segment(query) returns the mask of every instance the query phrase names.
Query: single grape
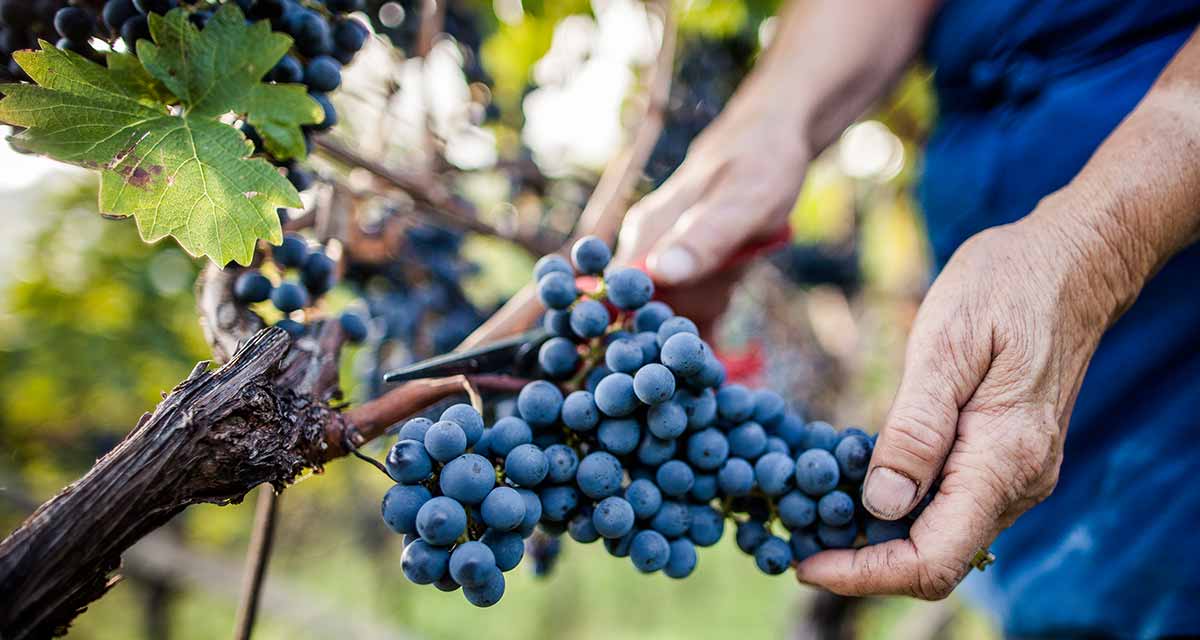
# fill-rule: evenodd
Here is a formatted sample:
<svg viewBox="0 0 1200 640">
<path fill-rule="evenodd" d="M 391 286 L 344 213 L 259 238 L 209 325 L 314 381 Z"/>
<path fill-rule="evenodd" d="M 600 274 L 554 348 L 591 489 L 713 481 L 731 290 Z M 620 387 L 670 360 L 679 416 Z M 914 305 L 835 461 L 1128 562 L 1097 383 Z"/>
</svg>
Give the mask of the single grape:
<svg viewBox="0 0 1200 640">
<path fill-rule="evenodd" d="M 553 522 L 565 522 L 577 507 L 579 498 L 576 489 L 569 485 L 556 485 L 543 488 L 539 494 L 542 507 L 542 519 Z"/>
<path fill-rule="evenodd" d="M 835 526 L 824 523 L 819 523 L 817 527 L 817 535 L 818 539 L 825 548 L 832 549 L 838 549 L 851 548 L 857 536 L 858 531 L 856 523 L 852 521 L 844 526 Z"/>
<path fill-rule="evenodd" d="M 369 34 L 367 28 L 360 22 L 352 18 L 340 18 L 334 26 L 332 36 L 335 46 L 340 50 L 350 53 L 354 53 L 361 50 Z"/>
<path fill-rule="evenodd" d="M 538 363 L 549 378 L 559 380 L 569 378 L 578 368 L 580 361 L 580 356 L 574 342 L 562 337 L 552 337 L 541 345 L 538 354 Z"/>
<path fill-rule="evenodd" d="M 594 394 L 599 382 L 613 372 L 603 365 L 595 366 L 586 376 L 584 387 L 587 391 Z"/>
<path fill-rule="evenodd" d="M 272 302 L 276 308 L 285 313 L 289 313 L 303 308 L 307 306 L 309 302 L 309 298 L 307 293 L 301 285 L 294 282 L 284 281 L 272 291 L 270 297 Z"/>
<path fill-rule="evenodd" d="M 333 58 L 327 55 L 319 55 L 308 62 L 304 70 L 304 82 L 310 89 L 320 92 L 328 92 L 336 90 L 341 85 L 341 65 Z"/>
<path fill-rule="evenodd" d="M 532 431 L 528 423 L 514 416 L 499 419 L 492 428 L 489 444 L 490 453 L 501 458 L 507 456 L 512 449 L 521 444 L 528 444 L 532 442 Z"/>
<path fill-rule="evenodd" d="M 795 464 L 795 478 L 797 486 L 803 491 L 813 497 L 820 497 L 835 489 L 839 482 L 840 476 L 837 462 L 833 455 L 824 449 L 809 449 L 798 457 Z"/>
<path fill-rule="evenodd" d="M 579 463 L 578 454 L 569 446 L 562 444 L 552 444 L 544 450 L 548 463 L 547 481 L 553 483 L 562 483 L 571 481 L 575 476 Z"/>
<path fill-rule="evenodd" d="M 731 455 L 744 458 L 748 460 L 755 460 L 765 452 L 767 444 L 767 435 L 765 430 L 758 422 L 749 421 L 742 424 L 729 432 L 728 437 Z"/>
<path fill-rule="evenodd" d="M 734 457 L 727 460 L 722 466 L 717 476 L 718 487 L 726 495 L 736 497 L 749 495 L 754 487 L 755 479 L 754 469 L 749 462 L 741 458 Z"/>
<path fill-rule="evenodd" d="M 533 274 L 535 281 L 540 281 L 543 277 L 552 272 L 560 272 L 570 277 L 573 281 L 575 273 L 570 263 L 563 256 L 556 254 L 550 254 L 539 259 L 535 265 Z"/>
<path fill-rule="evenodd" d="M 344 312 L 339 317 L 339 323 L 349 342 L 354 343 L 361 343 L 368 337 L 368 328 L 366 322 L 357 314 L 350 312 Z"/>
<path fill-rule="evenodd" d="M 493 489 L 484 500 L 481 506 L 482 521 L 490 528 L 501 531 L 510 531 L 518 528 L 524 519 L 525 507 L 524 498 L 514 489 L 509 487 L 501 486 Z"/>
<path fill-rule="evenodd" d="M 450 574 L 456 582 L 465 587 L 477 587 L 486 583 L 497 569 L 494 554 L 488 546 L 478 541 L 470 541 L 457 545 L 450 555 L 449 564 Z"/>
<path fill-rule="evenodd" d="M 660 351 L 656 334 L 652 332 L 642 332 L 634 335 L 633 339 L 638 343 L 642 350 L 643 362 L 648 363 L 654 362 L 659 359 Z"/>
<path fill-rule="evenodd" d="M 649 519 L 657 513 L 663 502 L 663 497 L 661 491 L 652 481 L 645 479 L 634 480 L 627 488 L 624 495 L 637 519 Z"/>
<path fill-rule="evenodd" d="M 798 490 L 793 490 L 784 495 L 777 503 L 777 509 L 781 523 L 789 529 L 800 529 L 810 526 L 816 521 L 817 507 L 813 500 Z"/>
<path fill-rule="evenodd" d="M 413 534 L 417 533 L 416 524 L 416 519 L 419 509 L 433 497 L 425 487 L 418 485 L 404 485 L 398 484 L 390 488 L 385 494 L 381 504 L 381 511 L 384 522 L 395 532 L 401 534 Z"/>
<path fill-rule="evenodd" d="M 315 179 L 312 173 L 294 162 L 290 162 L 285 165 L 287 170 L 286 177 L 296 190 L 300 192 L 306 191 L 314 185 Z"/>
<path fill-rule="evenodd" d="M 495 470 L 489 461 L 478 454 L 466 453 L 448 462 L 443 468 L 439 477 L 439 485 L 443 494 L 466 504 L 473 505 L 479 504 L 490 492 L 495 485 Z"/>
<path fill-rule="evenodd" d="M 691 522 L 691 514 L 688 505 L 683 502 L 666 500 L 650 521 L 651 528 L 669 538 L 674 538 L 685 534 L 690 526 Z"/>
<path fill-rule="evenodd" d="M 458 423 L 447 421 L 439 421 L 431 426 L 426 433 L 424 441 L 425 449 L 434 460 L 445 463 L 465 453 L 467 449 L 467 438 L 462 428 Z"/>
<path fill-rule="evenodd" d="M 297 338 L 303 335 L 307 329 L 302 323 L 286 318 L 284 318 L 275 323 L 276 326 L 286 331 L 291 337 Z"/>
<path fill-rule="evenodd" d="M 282 83 L 302 83 L 304 75 L 304 69 L 301 63 L 294 57 L 290 55 L 286 55 L 279 60 L 268 74 L 268 79 Z"/>
<path fill-rule="evenodd" d="M 119 32 L 122 25 L 128 20 L 134 17 L 138 12 L 134 6 L 132 0 L 108 0 L 104 5 L 101 12 L 102 17 L 109 30 L 115 34 Z"/>
<path fill-rule="evenodd" d="M 397 482 L 405 484 L 412 484 L 423 481 L 432 474 L 432 461 L 422 442 L 409 439 L 400 439 L 390 450 L 385 459 L 385 466 L 390 477 Z"/>
<path fill-rule="evenodd" d="M 660 301 L 652 301 L 647 303 L 636 312 L 634 316 L 634 330 L 638 332 L 656 332 L 664 321 L 675 314 L 669 305 Z"/>
<path fill-rule="evenodd" d="M 605 364 L 612 371 L 632 374 L 640 368 L 644 361 L 644 355 L 641 345 L 634 338 L 620 338 L 608 344 L 605 354 Z"/>
<path fill-rule="evenodd" d="M 617 307 L 626 310 L 635 310 L 649 302 L 654 292 L 654 285 L 650 278 L 641 270 L 633 268 L 620 268 L 609 271 L 605 278 L 609 301 Z"/>
<path fill-rule="evenodd" d="M 771 428 L 784 418 L 786 411 L 786 403 L 780 395 L 768 389 L 761 389 L 753 392 L 752 396 L 754 406 L 752 419 L 765 427 Z"/>
<path fill-rule="evenodd" d="M 440 416 L 440 421 L 450 421 L 458 424 L 466 435 L 468 447 L 474 445 L 481 438 L 484 428 L 483 417 L 470 404 L 458 403 L 447 408 Z"/>
<path fill-rule="evenodd" d="M 792 534 L 789 544 L 792 554 L 793 561 L 800 562 L 823 550 L 821 545 L 815 534 L 804 532 L 796 532 Z"/>
<path fill-rule="evenodd" d="M 405 545 L 401 560 L 401 569 L 406 578 L 416 584 L 432 584 L 440 579 L 446 574 L 449 560 L 449 550 L 443 547 L 431 545 L 424 540 L 419 539 Z"/>
<path fill-rule="evenodd" d="M 803 448 L 808 432 L 807 427 L 803 420 L 797 415 L 789 412 L 779 423 L 776 428 L 774 435 L 780 438 L 786 443 L 790 450 L 795 451 Z"/>
<path fill-rule="evenodd" d="M 545 479 L 549 470 L 549 463 L 544 451 L 532 444 L 521 444 L 512 449 L 505 458 L 504 470 L 507 478 L 516 484 L 526 487 L 535 487 Z"/>
<path fill-rule="evenodd" d="M 95 22 L 94 17 L 87 11 L 78 7 L 68 6 L 58 10 L 55 14 L 53 22 L 55 29 L 61 37 L 79 42 L 85 42 L 91 38 Z"/>
<path fill-rule="evenodd" d="M 509 571 L 518 566 L 524 554 L 524 542 L 520 534 L 515 532 L 502 532 L 492 529 L 488 529 L 479 540 L 492 550 L 497 567 L 502 571 Z"/>
<path fill-rule="evenodd" d="M 272 259 L 279 268 L 299 268 L 304 262 L 308 255 L 308 245 L 302 236 L 292 233 L 284 234 L 282 243 L 272 248 Z"/>
<path fill-rule="evenodd" d="M 784 440 L 774 436 L 767 437 L 766 449 L 764 453 L 768 453 L 772 452 L 779 453 L 786 455 L 790 454 L 790 448 Z"/>
<path fill-rule="evenodd" d="M 660 466 L 656 472 L 655 478 L 657 483 L 665 495 L 675 497 L 681 497 L 689 493 L 695 482 L 695 475 L 693 471 L 685 462 L 678 460 L 671 460 Z"/>
<path fill-rule="evenodd" d="M 525 507 L 523 520 L 518 531 L 522 537 L 528 537 L 533 531 L 542 516 L 543 510 L 542 503 L 539 495 L 528 489 L 516 489 L 523 499 Z"/>
<path fill-rule="evenodd" d="M 646 415 L 646 423 L 651 433 L 657 437 L 670 440 L 680 437 L 687 428 L 687 416 L 683 408 L 673 402 L 665 402 L 649 408 Z"/>
<path fill-rule="evenodd" d="M 611 319 L 608 310 L 602 303 L 595 300 L 585 299 L 575 304 L 570 313 L 569 323 L 573 333 L 583 338 L 595 338 L 603 335 L 607 328 Z"/>
<path fill-rule="evenodd" d="M 400 440 L 410 439 L 423 443 L 425 434 L 433 423 L 429 418 L 418 417 L 409 420 L 402 426 L 397 435 Z"/>
<path fill-rule="evenodd" d="M 484 583 L 476 587 L 463 586 L 463 593 L 467 600 L 475 606 L 483 608 L 493 606 L 501 600 L 505 590 L 505 580 L 503 574 L 499 569 L 495 568 Z"/>
<path fill-rule="evenodd" d="M 718 493 L 718 479 L 716 474 L 696 474 L 694 483 L 689 495 L 693 500 L 706 503 L 716 497 Z"/>
<path fill-rule="evenodd" d="M 465 511 L 461 503 L 451 497 L 439 496 L 426 501 L 419 509 L 414 523 L 422 540 L 431 545 L 449 545 L 459 538 L 466 530 L 467 519 Z"/>
<path fill-rule="evenodd" d="M 854 500 L 844 492 L 835 490 L 821 497 L 817 506 L 820 519 L 823 523 L 837 527 L 845 526 L 852 521 L 854 514 Z"/>
<path fill-rule="evenodd" d="M 656 363 L 649 363 L 637 370 L 633 380 L 633 389 L 635 394 L 640 401 L 649 405 L 659 405 L 670 400 L 675 393 L 676 383 L 674 375 L 666 366 Z M 683 425 L 685 429 L 687 417 L 682 408 L 674 404 L 683 419 Z M 675 409 L 669 409 L 666 411 L 675 411 Z"/>
<path fill-rule="evenodd" d="M 719 387 L 725 382 L 726 374 L 725 366 L 720 361 L 709 349 L 706 353 L 704 363 L 700 371 L 687 379 L 689 384 L 695 387 L 702 388 L 708 387 L 715 388 Z"/>
<path fill-rule="evenodd" d="M 562 404 L 561 417 L 563 424 L 573 431 L 586 432 L 594 429 L 600 420 L 600 415 L 592 393 L 584 390 L 578 390 L 567 395 Z"/>
<path fill-rule="evenodd" d="M 694 467 L 701 470 L 711 471 L 719 468 L 725 461 L 729 454 L 729 446 L 725 435 L 713 428 L 708 428 L 693 434 L 689 437 L 687 445 L 687 460 Z"/>
<path fill-rule="evenodd" d="M 601 412 L 608 416 L 615 417 L 623 417 L 632 414 L 640 404 L 635 392 L 633 378 L 626 373 L 609 373 L 598 385 L 594 393 L 594 399 Z"/>
<path fill-rule="evenodd" d="M 269 298 L 272 290 L 272 284 L 268 278 L 257 271 L 248 270 L 240 274 L 235 282 L 233 291 L 235 299 L 243 303 L 255 303 L 264 301 Z"/>
<path fill-rule="evenodd" d="M 637 457 L 639 462 L 648 467 L 654 467 L 659 465 L 675 456 L 678 447 L 676 439 L 666 440 L 657 437 L 650 433 L 645 433 L 637 451 Z"/>
<path fill-rule="evenodd" d="M 559 271 L 551 271 L 538 279 L 537 290 L 539 298 L 548 309 L 555 309 L 564 310 L 574 303 L 578 294 L 578 290 L 573 276 Z"/>
<path fill-rule="evenodd" d="M 462 587 L 455 581 L 451 575 L 447 572 L 438 580 L 433 583 L 436 588 L 443 592 L 454 592 Z"/>
<path fill-rule="evenodd" d="M 572 338 L 574 335 L 570 325 L 570 311 L 555 309 L 547 309 L 543 318 L 543 325 L 544 329 L 553 335 L 566 338 Z"/>
<path fill-rule="evenodd" d="M 660 350 L 667 340 L 679 333 L 686 333 L 698 336 L 699 332 L 695 324 L 687 318 L 682 316 L 674 316 L 663 321 L 656 332 L 656 337 Z"/>
<path fill-rule="evenodd" d="M 717 406 L 720 417 L 733 423 L 740 423 L 749 419 L 754 411 L 753 398 L 749 390 L 741 385 L 733 384 L 721 387 L 716 393 Z"/>
<path fill-rule="evenodd" d="M 600 501 L 596 506 L 592 516 L 592 520 L 596 531 L 605 538 L 620 538 L 632 531 L 635 523 L 635 512 L 630 502 L 623 498 L 615 496 L 610 496 Z"/>
<path fill-rule="evenodd" d="M 669 545 L 670 549 L 668 562 L 663 568 L 664 574 L 673 579 L 682 579 L 688 577 L 694 570 L 697 564 L 697 555 L 695 547 L 692 541 L 686 538 L 679 538 L 671 541 Z"/>
<path fill-rule="evenodd" d="M 316 297 L 322 295 L 334 285 L 334 262 L 322 252 L 317 251 L 309 254 L 305 259 L 300 270 L 300 278 L 302 283 L 312 296 Z"/>
<path fill-rule="evenodd" d="M 864 527 L 868 545 L 881 544 L 892 540 L 908 538 L 911 523 L 904 519 L 892 521 L 881 520 L 874 518 L 867 518 Z"/>
<path fill-rule="evenodd" d="M 148 21 L 145 15 L 138 15 L 126 20 L 122 25 L 120 29 L 120 34 L 127 47 L 134 50 L 137 40 L 151 40 L 151 35 Z"/>
<path fill-rule="evenodd" d="M 691 522 L 688 529 L 687 535 L 697 546 L 708 547 L 717 543 L 723 535 L 725 523 L 725 519 L 721 513 L 709 505 L 689 505 L 689 513 Z"/>
<path fill-rule="evenodd" d="M 546 381 L 538 380 L 525 385 L 519 393 L 517 401 L 518 411 L 523 419 L 534 427 L 541 427 L 553 425 L 558 419 L 563 403 L 563 395 L 557 387 Z"/>
<path fill-rule="evenodd" d="M 597 500 L 614 495 L 620 490 L 622 481 L 623 471 L 621 464 L 612 454 L 604 452 L 593 452 L 584 457 L 580 462 L 576 475 L 576 481 L 581 491 L 590 498 Z"/>
<path fill-rule="evenodd" d="M 759 458 L 755 465 L 755 479 L 760 489 L 768 496 L 777 496 L 786 493 L 791 487 L 793 476 L 799 473 L 797 469 L 797 463 L 787 455 L 779 453 L 769 453 Z"/>
<path fill-rule="evenodd" d="M 629 554 L 634 565 L 638 570 L 644 573 L 651 573 L 665 567 L 669 559 L 670 547 L 666 537 L 654 530 L 643 530 L 634 535 L 629 548 Z"/>
<path fill-rule="evenodd" d="M 754 554 L 758 547 L 771 536 L 761 521 L 749 520 L 737 524 L 735 540 L 739 549 L 748 554 Z"/>
<path fill-rule="evenodd" d="M 698 336 L 688 333 L 681 332 L 670 337 L 664 342 L 661 348 L 660 358 L 663 364 L 680 377 L 687 377 L 697 374 L 703 369 L 708 353 L 708 348 Z"/>
<path fill-rule="evenodd" d="M 633 452 L 638 446 L 641 436 L 641 430 L 638 420 L 631 418 L 626 419 L 606 419 L 602 421 L 597 432 L 597 440 L 606 451 L 621 456 Z"/>
<path fill-rule="evenodd" d="M 861 481 L 865 477 L 872 453 L 871 441 L 866 437 L 854 433 L 846 437 L 841 438 L 834 450 L 834 456 L 837 461 L 841 477 L 848 481 L 856 482 Z"/>
<path fill-rule="evenodd" d="M 633 538 L 638 532 L 635 530 L 621 538 L 604 540 L 604 545 L 607 551 L 614 557 L 622 558 L 629 556 Z"/>
<path fill-rule="evenodd" d="M 586 236 L 576 241 L 571 250 L 571 259 L 578 271 L 583 274 L 592 275 L 597 275 L 601 274 L 610 261 L 612 256 L 611 251 L 605 242 L 596 236 Z"/>
<path fill-rule="evenodd" d="M 827 423 L 818 421 L 808 425 L 807 434 L 804 445 L 804 449 L 821 449 L 830 452 L 834 451 L 839 441 L 839 437 L 835 428 L 831 425 Z"/>
<path fill-rule="evenodd" d="M 585 544 L 594 542 L 602 537 L 600 533 L 597 529 L 593 521 L 593 514 L 589 511 L 581 510 L 568 522 L 567 529 L 568 533 L 573 540 Z"/>
<path fill-rule="evenodd" d="M 792 551 L 787 542 L 777 536 L 770 536 L 758 546 L 754 552 L 756 564 L 761 571 L 769 575 L 779 575 L 788 569 L 792 560 Z"/>
</svg>

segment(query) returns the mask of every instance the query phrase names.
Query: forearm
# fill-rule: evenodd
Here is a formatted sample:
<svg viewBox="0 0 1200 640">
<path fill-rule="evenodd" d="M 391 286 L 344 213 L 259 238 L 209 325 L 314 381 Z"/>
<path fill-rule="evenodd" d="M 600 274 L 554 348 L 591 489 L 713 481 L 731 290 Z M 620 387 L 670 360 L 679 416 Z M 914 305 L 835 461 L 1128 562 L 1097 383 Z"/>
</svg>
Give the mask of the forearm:
<svg viewBox="0 0 1200 640">
<path fill-rule="evenodd" d="M 1200 237 L 1200 131 L 1200 31 L 1189 40 L 1140 103 L 1100 147 L 1074 181 L 1042 202 L 1030 218 L 1044 220 L 1058 229 L 1090 271 L 1094 282 L 1106 286 L 1111 305 L 1109 321 L 1114 320 L 1136 297 L 1143 285 L 1170 257 Z"/>
<path fill-rule="evenodd" d="M 767 51 L 739 93 L 739 100 L 762 92 L 787 113 L 774 114 L 799 135 L 814 155 L 835 140 L 841 131 L 883 95 L 910 63 L 919 49 L 926 26 L 940 0 L 793 0 L 781 11 L 778 28 Z"/>
</svg>

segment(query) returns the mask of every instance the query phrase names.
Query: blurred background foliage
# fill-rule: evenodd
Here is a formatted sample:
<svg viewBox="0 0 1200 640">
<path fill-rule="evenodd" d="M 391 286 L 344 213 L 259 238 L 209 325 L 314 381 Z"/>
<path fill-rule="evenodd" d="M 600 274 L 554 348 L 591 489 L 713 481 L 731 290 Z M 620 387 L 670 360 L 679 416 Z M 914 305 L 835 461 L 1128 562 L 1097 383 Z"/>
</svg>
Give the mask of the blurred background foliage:
<svg viewBox="0 0 1200 640">
<path fill-rule="evenodd" d="M 495 638 L 776 638 L 781 637 L 996 638 L 989 622 L 957 599 L 935 604 L 885 598 L 830 606 L 786 577 L 765 577 L 734 547 L 731 535 L 701 556 L 699 571 L 682 583 L 636 573 L 624 562 L 569 541 L 555 575 L 543 580 L 518 570 L 499 606 L 480 611 L 454 595 L 411 585 L 399 574 L 400 542 L 378 518 L 378 500 L 391 482 L 366 465 L 347 459 L 286 491 L 257 638 L 459 638 L 468 630 Z M 142 245 L 133 224 L 97 217 L 94 176 L 16 154 L 0 147 L 3 237 L 0 244 L 0 521 L 6 532 L 115 444 L 207 351 L 194 315 L 192 285 L 200 265 L 171 244 Z M 931 275 L 921 218 L 910 195 L 923 141 L 936 115 L 927 70 L 913 69 L 872 116 L 853 126 L 813 165 L 792 217 L 796 242 L 752 268 L 720 330 L 720 347 L 748 383 L 771 386 L 816 418 L 873 429 L 882 421 L 897 382 L 907 329 Z M 460 139 L 466 152 L 445 154 L 473 170 L 455 174 L 456 188 L 500 223 L 570 227 L 605 161 L 627 133 L 639 99 L 639 86 L 619 73 L 593 74 L 617 83 L 613 114 L 586 114 L 619 128 L 596 126 L 604 140 L 586 140 L 568 110 L 613 88 L 568 99 L 571 88 L 626 25 L 614 17 L 636 6 L 632 0 L 455 0 L 455 8 L 474 17 L 481 41 L 476 52 L 488 77 L 481 90 L 457 71 L 469 62 L 453 57 L 452 89 L 487 93 L 491 117 L 452 124 L 447 146 Z M 127 579 L 76 621 L 72 638 L 225 638 L 232 625 L 254 500 L 233 507 L 193 507 L 127 555 Z M 644 178 L 643 192 L 666 178 L 694 136 L 717 112 L 771 34 L 777 1 L 692 0 L 676 3 L 680 43 L 667 126 Z M 391 111 L 411 84 L 410 62 L 385 51 L 382 58 L 361 55 L 337 100 L 344 119 L 338 135 L 401 166 L 422 163 L 419 146 L 401 136 L 405 120 Z M 468 237 L 463 252 L 481 268 L 464 285 L 475 305 L 490 309 L 524 284 L 533 258 L 494 238 Z M 848 607 L 837 636 L 813 635 L 821 607 Z M 364 382 L 353 352 L 347 354 L 342 385 L 358 399 Z M 533 159 L 541 178 L 517 180 L 499 168 L 506 162 Z M 629 48 L 616 59 L 626 70 L 645 67 L 646 52 Z M 349 291 L 330 295 L 331 305 L 347 304 Z M 571 55 L 575 66 L 551 67 Z"/>
</svg>

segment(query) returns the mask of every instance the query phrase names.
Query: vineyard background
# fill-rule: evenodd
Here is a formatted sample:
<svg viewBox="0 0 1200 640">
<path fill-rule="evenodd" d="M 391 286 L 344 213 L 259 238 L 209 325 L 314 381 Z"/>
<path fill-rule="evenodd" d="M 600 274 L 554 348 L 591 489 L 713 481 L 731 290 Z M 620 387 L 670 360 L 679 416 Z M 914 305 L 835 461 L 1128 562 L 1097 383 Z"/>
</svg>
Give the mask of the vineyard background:
<svg viewBox="0 0 1200 640">
<path fill-rule="evenodd" d="M 451 2 L 447 15 L 472 18 L 476 44 L 438 38 L 424 60 L 404 57 L 375 39 L 345 72 L 345 87 L 334 96 L 341 120 L 332 141 L 400 172 L 437 174 L 454 183 L 487 221 L 499 228 L 552 236 L 569 232 L 602 168 L 628 139 L 647 98 L 643 78 L 664 28 L 632 0 L 540 2 Z M 169 241 L 145 246 L 131 223 L 108 222 L 95 214 L 95 176 L 0 146 L 0 220 L 7 231 L 0 247 L 0 527 L 9 532 L 41 502 L 85 471 L 209 351 L 196 320 L 193 285 L 202 265 Z M 765 578 L 735 550 L 731 535 L 702 557 L 697 574 L 682 582 L 633 574 L 625 563 L 567 540 L 563 561 L 549 579 L 515 571 L 502 604 L 478 611 L 454 597 L 410 584 L 399 575 L 400 540 L 379 521 L 378 499 L 391 483 L 370 466 L 348 459 L 332 464 L 318 481 L 302 481 L 284 493 L 257 638 L 454 638 L 470 627 L 496 638 L 587 638 L 807 637 L 815 595 L 788 578 Z M 752 268 L 720 328 L 718 346 L 750 384 L 770 386 L 817 418 L 873 430 L 883 419 L 900 370 L 905 334 L 932 271 L 910 190 L 934 112 L 927 72 L 916 68 L 870 118 L 854 126 L 814 164 L 793 215 L 794 244 Z M 223 638 L 232 626 L 255 501 L 237 506 L 193 506 L 126 555 L 127 579 L 76 621 L 71 638 Z M 740 69 L 771 35 L 773 2 L 694 1 L 677 7 L 679 47 L 666 127 L 639 188 L 643 192 L 664 178 L 737 81 Z M 996 637 L 988 622 L 957 598 L 939 604 L 880 598 L 855 605 L 845 632 L 866 638 Z M 470 232 L 462 245 L 462 257 L 479 267 L 462 277 L 465 293 L 477 309 L 492 309 L 525 284 L 535 256 L 497 238 Z M 327 183 L 304 195 L 314 210 L 345 192 L 363 209 L 407 206 L 370 197 L 382 189 L 379 180 L 318 153 L 314 166 Z M 372 343 L 347 350 L 341 381 L 352 401 L 376 394 L 381 366 L 427 353 L 399 353 Z M 394 23 L 396 3 L 372 3 L 377 28 L 403 38 L 404 21 Z M 346 287 L 338 287 L 324 303 L 330 311 L 364 304 Z M 439 316 L 428 320 L 430 333 L 449 322 Z M 382 439 L 367 450 L 376 456 L 387 446 Z"/>
</svg>

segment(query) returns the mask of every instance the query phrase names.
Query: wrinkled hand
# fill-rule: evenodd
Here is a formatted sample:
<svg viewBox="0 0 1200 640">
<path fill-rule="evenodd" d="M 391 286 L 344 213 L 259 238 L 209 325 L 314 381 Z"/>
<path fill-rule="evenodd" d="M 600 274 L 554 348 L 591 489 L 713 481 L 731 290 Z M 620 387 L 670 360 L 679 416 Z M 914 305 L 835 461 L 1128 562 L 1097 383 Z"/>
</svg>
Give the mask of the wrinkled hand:
<svg viewBox="0 0 1200 640">
<path fill-rule="evenodd" d="M 931 600 L 946 597 L 970 570 L 970 559 L 1023 513 L 1048 496 L 1056 484 L 1069 417 L 1089 361 L 1101 335 L 1122 307 L 1101 268 L 1114 269 L 1113 256 L 1101 256 L 1080 241 L 1082 231 L 1068 226 L 1069 211 L 983 231 L 961 246 L 932 287 L 918 313 L 907 347 L 906 365 L 896 398 L 878 440 L 864 489 L 863 504 L 877 517 L 894 520 L 910 512 L 940 476 L 938 493 L 912 526 L 910 538 L 853 550 L 826 551 L 798 565 L 797 579 L 846 595 L 903 594 Z"/>
<path fill-rule="evenodd" d="M 659 188 L 630 209 L 621 231 L 617 257 L 618 263 L 631 264 L 643 260 L 660 288 L 663 297 L 679 313 L 687 315 L 703 328 L 724 310 L 732 287 L 742 274 L 740 269 L 720 270 L 721 264 L 747 242 L 772 235 L 784 226 L 802 185 L 810 154 L 799 125 L 789 126 L 796 118 L 761 91 L 743 91 L 693 143 L 682 166 Z"/>
</svg>

